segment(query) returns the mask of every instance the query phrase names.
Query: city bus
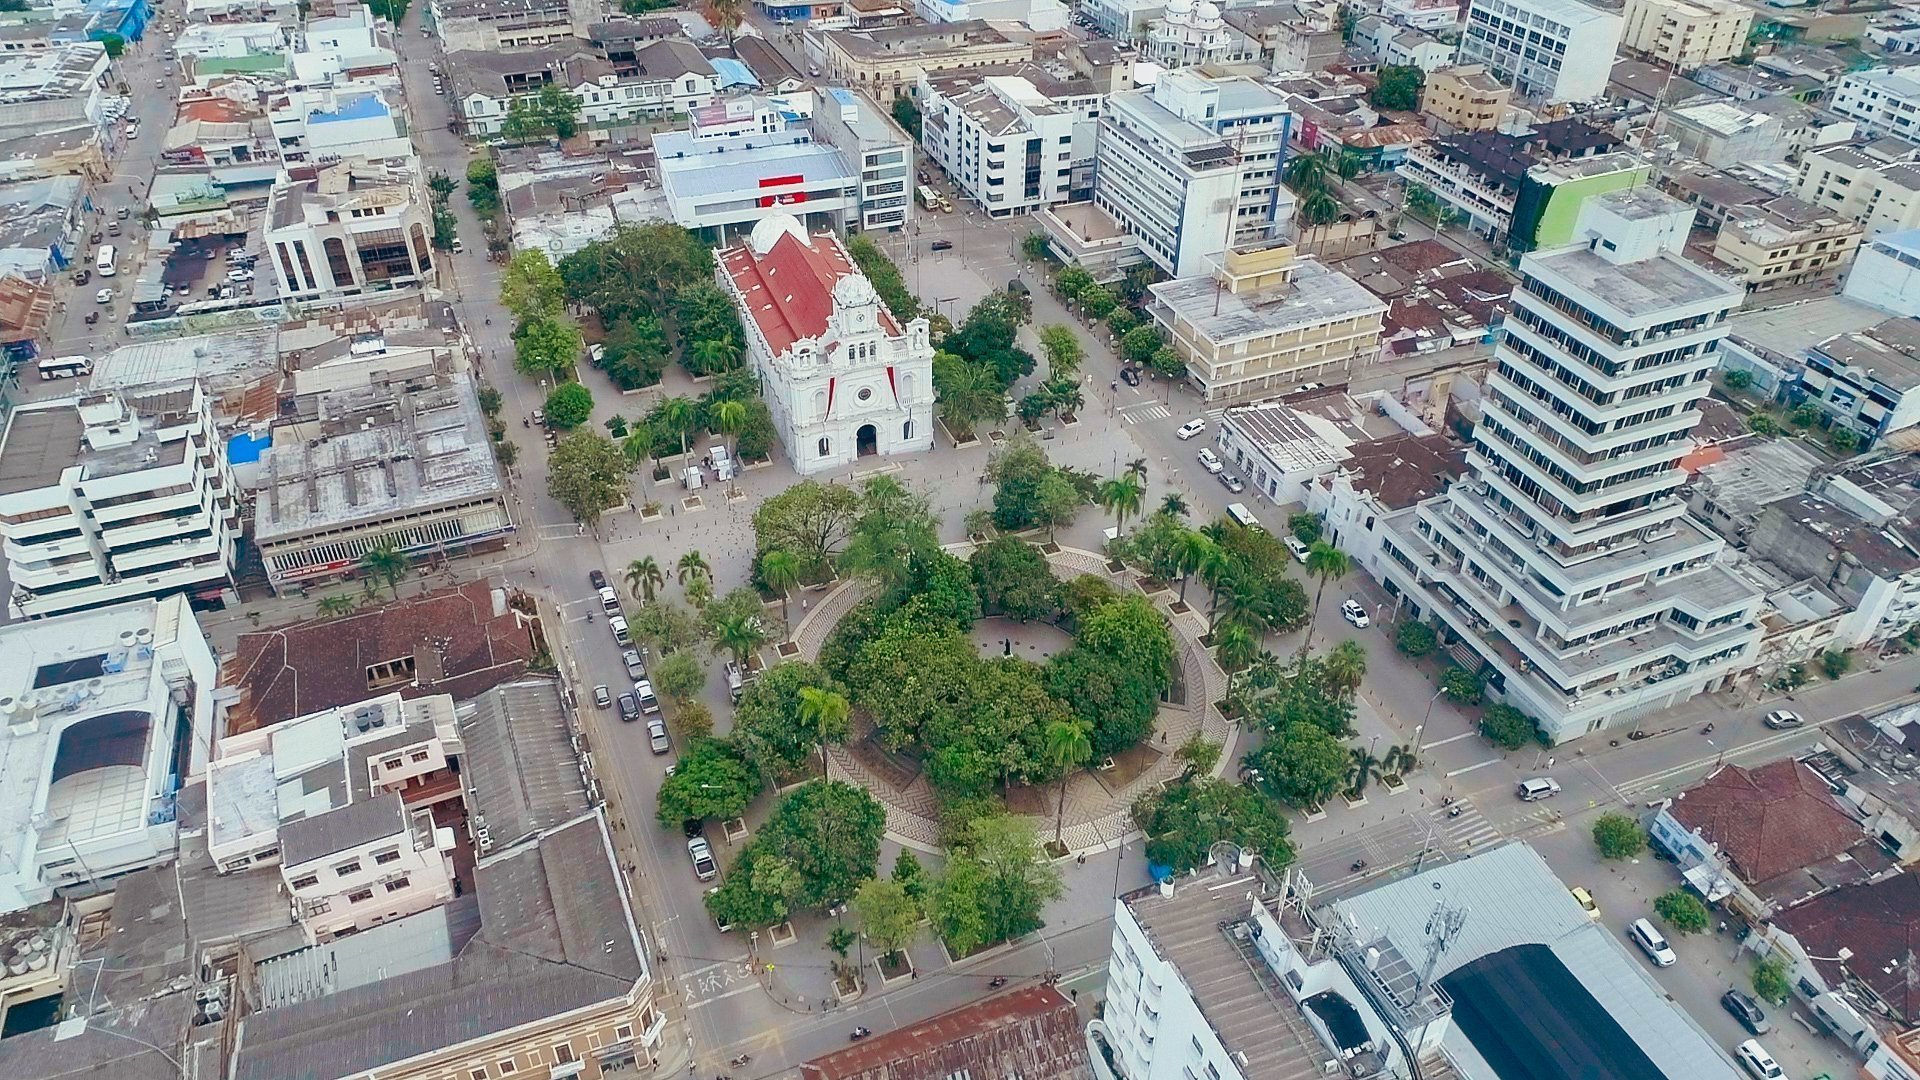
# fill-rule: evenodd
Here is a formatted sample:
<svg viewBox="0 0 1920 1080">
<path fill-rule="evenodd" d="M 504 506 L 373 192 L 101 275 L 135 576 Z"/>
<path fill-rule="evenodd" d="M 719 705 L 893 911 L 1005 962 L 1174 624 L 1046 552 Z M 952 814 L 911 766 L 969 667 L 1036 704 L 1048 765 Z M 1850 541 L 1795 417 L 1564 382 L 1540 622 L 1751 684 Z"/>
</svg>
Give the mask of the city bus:
<svg viewBox="0 0 1920 1080">
<path fill-rule="evenodd" d="M 42 380 L 73 378 L 90 374 L 91 368 L 90 357 L 75 355 L 73 356 L 50 357 L 41 359 L 38 364 L 39 375 Z"/>
<path fill-rule="evenodd" d="M 115 246 L 111 244 L 103 244 L 98 248 L 96 260 L 96 272 L 99 276 L 107 277 L 116 275 L 115 259 L 116 253 Z"/>
<path fill-rule="evenodd" d="M 941 198 L 929 185 L 922 184 L 916 187 L 916 199 L 923 209 L 932 210 L 938 207 Z"/>
</svg>

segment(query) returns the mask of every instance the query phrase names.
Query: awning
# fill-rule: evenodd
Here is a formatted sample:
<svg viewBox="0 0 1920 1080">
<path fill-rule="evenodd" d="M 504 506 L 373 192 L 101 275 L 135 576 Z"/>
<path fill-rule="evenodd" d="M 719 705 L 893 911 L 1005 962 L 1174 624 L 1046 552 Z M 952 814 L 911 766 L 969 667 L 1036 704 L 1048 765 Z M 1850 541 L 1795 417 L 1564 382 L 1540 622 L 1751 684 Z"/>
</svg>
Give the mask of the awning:
<svg viewBox="0 0 1920 1080">
<path fill-rule="evenodd" d="M 1715 903 L 1729 896 L 1734 891 L 1727 873 L 1705 863 L 1700 863 L 1683 871 L 1683 877 L 1689 886 L 1701 895 L 1707 903 Z"/>
</svg>

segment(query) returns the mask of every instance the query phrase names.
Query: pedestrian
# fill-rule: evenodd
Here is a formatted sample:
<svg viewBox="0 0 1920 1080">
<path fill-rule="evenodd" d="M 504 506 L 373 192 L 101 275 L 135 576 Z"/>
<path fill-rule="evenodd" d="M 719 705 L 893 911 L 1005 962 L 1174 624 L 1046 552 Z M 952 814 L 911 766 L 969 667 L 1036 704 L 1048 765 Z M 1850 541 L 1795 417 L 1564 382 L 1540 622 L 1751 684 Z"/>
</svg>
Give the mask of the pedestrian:
<svg viewBox="0 0 1920 1080">
<path fill-rule="evenodd" d="M 1077 855 L 1076 862 L 1080 865 L 1085 865 L 1087 861 L 1087 856 L 1084 851 Z"/>
</svg>

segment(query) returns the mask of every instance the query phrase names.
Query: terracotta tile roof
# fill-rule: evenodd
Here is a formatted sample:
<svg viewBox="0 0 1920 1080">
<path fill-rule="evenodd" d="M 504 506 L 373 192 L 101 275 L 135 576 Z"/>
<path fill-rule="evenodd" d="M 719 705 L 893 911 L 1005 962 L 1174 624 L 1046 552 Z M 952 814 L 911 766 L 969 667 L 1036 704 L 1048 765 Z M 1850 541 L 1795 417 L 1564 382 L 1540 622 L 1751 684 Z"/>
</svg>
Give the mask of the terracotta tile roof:
<svg viewBox="0 0 1920 1080">
<path fill-rule="evenodd" d="M 1776 916 L 1776 925 L 1792 934 L 1809 957 L 1837 957 L 1842 947 L 1852 952 L 1843 972 L 1838 960 L 1813 961 L 1834 986 L 1849 975 L 1873 988 L 1874 992 L 1910 1024 L 1920 1013 L 1920 968 L 1910 973 L 1920 955 L 1920 876 L 1903 872 L 1869 884 L 1846 886 L 1823 894 Z"/>
<path fill-rule="evenodd" d="M 1465 472 L 1465 450 L 1451 445 L 1445 436 L 1404 434 L 1370 442 L 1358 443 L 1350 448 L 1351 456 L 1340 468 L 1354 488 L 1371 492 L 1390 510 L 1404 509 L 1442 491 L 1452 479 Z"/>
<path fill-rule="evenodd" d="M 896 1029 L 801 1065 L 802 1080 L 946 1080 L 959 1076 L 987 1078 L 1017 1077 L 1021 1080 L 1092 1080 L 1092 1071 L 1075 1004 L 1053 987 L 1033 986 L 1002 994 L 934 1017 L 916 1025 Z"/>
<path fill-rule="evenodd" d="M 803 239 L 791 231 L 779 237 L 763 255 L 756 256 L 750 243 L 721 252 L 720 263 L 744 298 L 749 314 L 769 343 L 775 358 L 785 353 L 794 342 L 825 334 L 834 307 L 833 288 L 840 279 L 859 273 L 838 237 L 827 233 Z M 881 323 L 891 335 L 901 333 L 890 315 L 882 311 Z"/>
<path fill-rule="evenodd" d="M 395 689 L 406 699 L 445 693 L 460 701 L 522 676 L 535 652 L 536 625 L 526 616 L 502 604 L 497 611 L 492 583 L 482 580 L 345 617 L 319 618 L 240 636 L 234 654 L 222 664 L 221 685 L 239 693 L 226 712 L 228 732 L 253 730 L 313 712 L 346 705 Z M 398 661 L 413 662 L 412 678 L 395 686 L 370 686 L 369 667 Z"/>
<path fill-rule="evenodd" d="M 1864 833 L 1858 822 L 1837 805 L 1825 780 L 1802 763 L 1786 758 L 1750 770 L 1728 764 L 1677 798 L 1669 811 L 1676 820 L 1718 846 L 1742 881 L 1755 885 L 1838 856 L 1864 841 Z"/>
</svg>

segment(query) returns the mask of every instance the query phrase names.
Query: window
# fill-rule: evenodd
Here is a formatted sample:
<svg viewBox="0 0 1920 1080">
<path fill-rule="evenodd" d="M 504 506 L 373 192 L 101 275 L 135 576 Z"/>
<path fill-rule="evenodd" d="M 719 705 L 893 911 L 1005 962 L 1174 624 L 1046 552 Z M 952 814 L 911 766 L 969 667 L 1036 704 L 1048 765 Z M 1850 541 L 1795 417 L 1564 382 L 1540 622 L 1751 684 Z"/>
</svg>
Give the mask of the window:
<svg viewBox="0 0 1920 1080">
<path fill-rule="evenodd" d="M 568 1064 L 576 1059 L 569 1041 L 553 1045 L 555 1064 L 560 1065 Z"/>
<path fill-rule="evenodd" d="M 385 890 L 390 893 L 404 890 L 410 885 L 409 877 L 403 876 L 389 881 L 385 883 Z"/>
<path fill-rule="evenodd" d="M 291 883 L 291 887 L 297 891 L 315 887 L 318 883 L 317 875 L 309 874 L 296 879 Z"/>
<path fill-rule="evenodd" d="M 361 889 L 348 894 L 347 900 L 351 904 L 357 904 L 370 900 L 373 894 L 371 889 Z"/>
<path fill-rule="evenodd" d="M 518 1067 L 516 1063 L 513 1059 L 504 1059 L 496 1062 L 496 1069 L 503 1076 L 514 1074 L 518 1071 Z"/>
<path fill-rule="evenodd" d="M 830 440 L 826 437 L 821 437 L 818 441 L 818 456 L 828 456 L 830 452 Z"/>
<path fill-rule="evenodd" d="M 469 1070 L 469 1080 L 487 1080 L 489 1075 L 487 1071 L 483 1066 Z"/>
<path fill-rule="evenodd" d="M 902 437 L 903 440 L 911 440 L 913 437 L 913 422 L 910 420 L 903 422 Z"/>
<path fill-rule="evenodd" d="M 635 1034 L 631 1025 L 622 1024 L 615 1027 L 614 1032 L 617 1039 L 624 1040 L 631 1040 Z"/>
<path fill-rule="evenodd" d="M 397 849 L 388 849 L 374 853 L 373 858 L 377 865 L 385 865 L 397 861 L 401 857 Z"/>
<path fill-rule="evenodd" d="M 394 770 L 399 768 L 402 763 L 402 759 L 398 757 L 384 759 L 381 763 L 382 770 Z"/>
<path fill-rule="evenodd" d="M 335 875 L 341 877 L 350 876 L 357 873 L 361 870 L 360 860 L 356 859 L 336 866 L 332 869 Z"/>
<path fill-rule="evenodd" d="M 415 750 L 409 756 L 410 761 L 416 763 L 420 763 L 428 761 L 431 755 L 427 750 Z"/>
</svg>

